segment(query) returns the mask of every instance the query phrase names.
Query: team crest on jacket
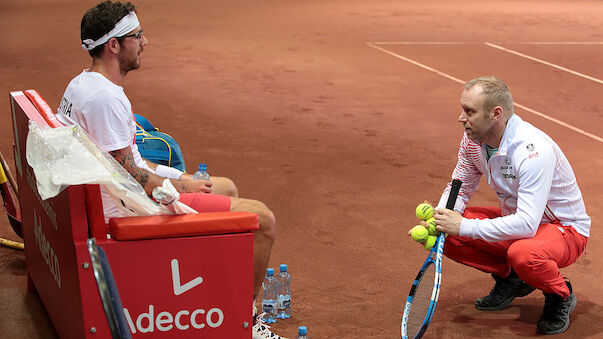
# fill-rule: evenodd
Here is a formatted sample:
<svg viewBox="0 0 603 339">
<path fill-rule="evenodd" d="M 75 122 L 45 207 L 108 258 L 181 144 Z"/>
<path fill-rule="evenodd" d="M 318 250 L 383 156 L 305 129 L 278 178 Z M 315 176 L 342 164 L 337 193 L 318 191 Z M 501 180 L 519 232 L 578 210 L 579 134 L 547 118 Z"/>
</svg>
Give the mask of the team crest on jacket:
<svg viewBox="0 0 603 339">
<path fill-rule="evenodd" d="M 511 165 L 511 159 L 507 157 L 506 156 L 505 161 L 504 159 L 506 165 Z"/>
<path fill-rule="evenodd" d="M 534 147 L 533 143 L 529 143 L 526 147 L 529 152 L 531 152 L 535 150 L 535 145 Z"/>
</svg>

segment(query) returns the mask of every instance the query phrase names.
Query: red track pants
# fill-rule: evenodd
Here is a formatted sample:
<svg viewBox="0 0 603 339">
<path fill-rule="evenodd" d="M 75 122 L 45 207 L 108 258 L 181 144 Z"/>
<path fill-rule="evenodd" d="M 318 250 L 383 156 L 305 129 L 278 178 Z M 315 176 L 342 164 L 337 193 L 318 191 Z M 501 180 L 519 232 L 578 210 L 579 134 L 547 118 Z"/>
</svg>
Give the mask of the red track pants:
<svg viewBox="0 0 603 339">
<path fill-rule="evenodd" d="M 482 271 L 504 277 L 508 275 L 512 267 L 519 277 L 531 286 L 550 294 L 554 293 L 561 295 L 565 298 L 570 294 L 559 269 L 568 266 L 577 260 L 585 248 L 588 238 L 580 234 L 571 226 L 563 226 L 557 223 L 540 225 L 535 236 L 531 238 L 493 242 L 456 236 L 448 236 L 445 241 L 444 254 L 451 259 L 462 264 L 470 266 Z M 496 218 L 501 216 L 501 210 L 496 207 L 470 207 L 465 210 L 464 218 L 476 219 Z"/>
</svg>

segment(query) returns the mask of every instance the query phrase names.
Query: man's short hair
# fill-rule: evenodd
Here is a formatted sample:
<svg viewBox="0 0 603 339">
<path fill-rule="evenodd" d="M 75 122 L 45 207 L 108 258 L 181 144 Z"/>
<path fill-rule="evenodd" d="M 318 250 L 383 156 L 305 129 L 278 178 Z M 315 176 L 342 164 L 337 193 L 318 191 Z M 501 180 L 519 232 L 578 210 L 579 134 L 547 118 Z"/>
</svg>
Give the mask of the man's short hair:
<svg viewBox="0 0 603 339">
<path fill-rule="evenodd" d="M 81 25 L 81 40 L 89 39 L 96 40 L 110 32 L 121 19 L 133 11 L 136 13 L 136 5 L 129 2 L 124 3 L 118 2 L 105 1 L 90 9 L 86 12 L 82 18 Z M 90 56 L 95 57 L 100 56 L 104 48 L 104 44 L 89 51 Z"/>
<path fill-rule="evenodd" d="M 501 106 L 508 116 L 512 115 L 514 111 L 513 100 L 512 96 L 506 84 L 499 78 L 495 76 L 484 76 L 469 81 L 465 83 L 465 89 L 468 90 L 476 86 L 480 87 L 485 97 L 483 111 L 488 114 L 495 106 Z"/>
</svg>

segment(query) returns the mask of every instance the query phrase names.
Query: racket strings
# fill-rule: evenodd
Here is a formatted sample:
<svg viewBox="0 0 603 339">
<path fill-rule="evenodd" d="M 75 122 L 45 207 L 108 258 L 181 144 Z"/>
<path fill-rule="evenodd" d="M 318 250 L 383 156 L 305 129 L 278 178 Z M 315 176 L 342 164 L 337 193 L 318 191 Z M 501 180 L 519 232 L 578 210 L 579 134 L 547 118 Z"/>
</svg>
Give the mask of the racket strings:
<svg viewBox="0 0 603 339">
<path fill-rule="evenodd" d="M 415 338 L 420 332 L 427 317 L 434 289 L 434 278 L 436 274 L 435 265 L 431 264 L 426 269 L 417 287 L 410 309 L 407 326 L 407 332 L 408 338 Z"/>
</svg>

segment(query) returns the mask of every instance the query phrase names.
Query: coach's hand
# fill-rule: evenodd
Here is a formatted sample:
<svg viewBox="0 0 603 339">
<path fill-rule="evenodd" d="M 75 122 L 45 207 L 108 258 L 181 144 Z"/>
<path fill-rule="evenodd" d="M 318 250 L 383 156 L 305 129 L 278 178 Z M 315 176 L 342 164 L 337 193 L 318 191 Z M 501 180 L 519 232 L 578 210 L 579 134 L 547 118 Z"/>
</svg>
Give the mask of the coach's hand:
<svg viewBox="0 0 603 339">
<path fill-rule="evenodd" d="M 461 214 L 455 211 L 444 208 L 438 208 L 434 216 L 437 224 L 436 229 L 447 234 L 455 236 L 459 235 L 462 218 Z"/>
</svg>

